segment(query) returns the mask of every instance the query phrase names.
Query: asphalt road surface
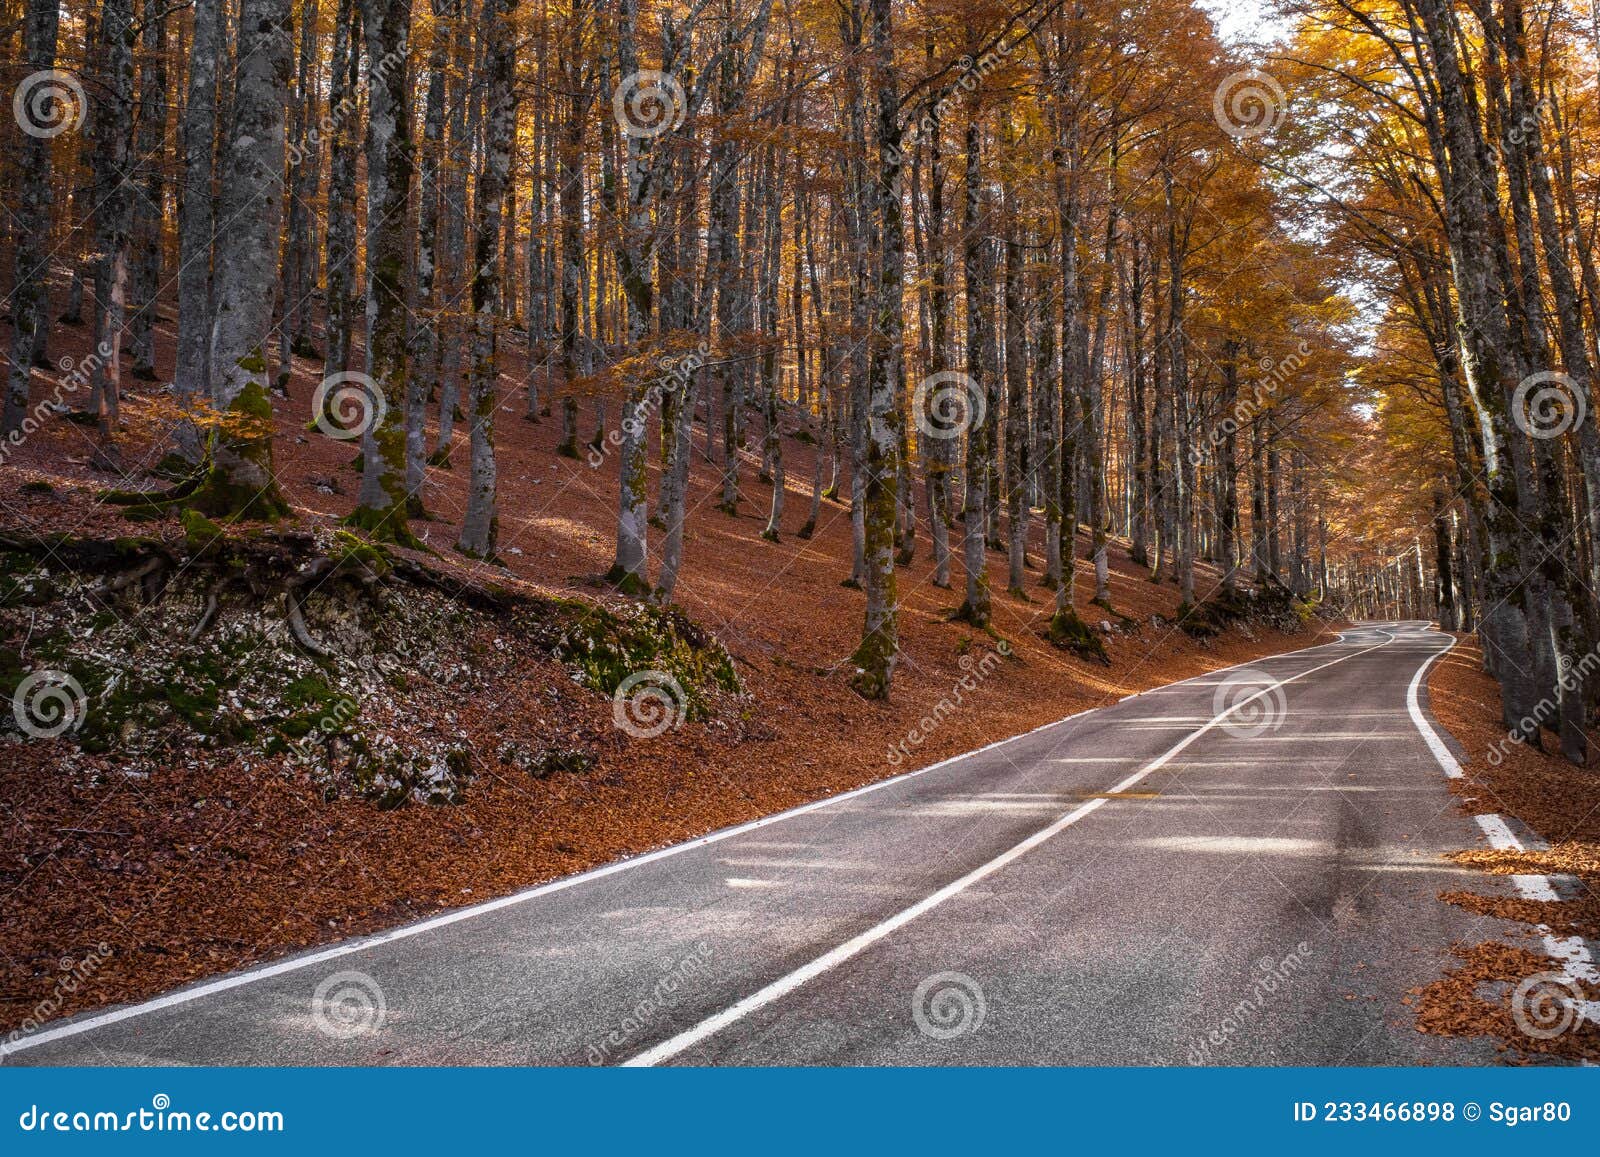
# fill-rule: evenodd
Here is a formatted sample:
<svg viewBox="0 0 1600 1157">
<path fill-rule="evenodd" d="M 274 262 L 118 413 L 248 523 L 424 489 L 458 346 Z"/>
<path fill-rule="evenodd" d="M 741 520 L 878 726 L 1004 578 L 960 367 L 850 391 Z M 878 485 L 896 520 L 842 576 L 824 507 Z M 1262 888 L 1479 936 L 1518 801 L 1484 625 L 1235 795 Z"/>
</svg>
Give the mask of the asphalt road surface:
<svg viewBox="0 0 1600 1157">
<path fill-rule="evenodd" d="M 1401 996 L 1439 976 L 1455 938 L 1490 939 L 1503 929 L 1435 899 L 1465 877 L 1442 853 L 1482 844 L 1481 832 L 1458 811 L 1408 705 L 1422 670 L 1449 642 L 1420 623 L 1360 626 L 1332 643 L 1158 689 L 896 781 L 460 912 L 179 991 L 145 1005 L 64 1021 L 5 1057 L 6 1064 L 1390 1064 L 1494 1062 L 1492 1044 L 1419 1034 Z"/>
</svg>

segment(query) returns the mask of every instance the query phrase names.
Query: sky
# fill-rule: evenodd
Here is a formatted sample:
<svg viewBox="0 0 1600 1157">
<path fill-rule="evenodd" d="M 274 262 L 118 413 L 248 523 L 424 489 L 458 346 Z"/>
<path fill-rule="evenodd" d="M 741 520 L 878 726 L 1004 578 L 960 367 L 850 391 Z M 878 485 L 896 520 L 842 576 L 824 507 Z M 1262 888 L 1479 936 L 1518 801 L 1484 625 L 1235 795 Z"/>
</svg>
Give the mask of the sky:
<svg viewBox="0 0 1600 1157">
<path fill-rule="evenodd" d="M 1287 29 L 1287 23 L 1273 16 L 1275 6 L 1271 0 L 1198 0 L 1199 6 L 1209 14 L 1217 24 L 1220 34 L 1229 41 L 1260 41 L 1274 38 Z"/>
</svg>

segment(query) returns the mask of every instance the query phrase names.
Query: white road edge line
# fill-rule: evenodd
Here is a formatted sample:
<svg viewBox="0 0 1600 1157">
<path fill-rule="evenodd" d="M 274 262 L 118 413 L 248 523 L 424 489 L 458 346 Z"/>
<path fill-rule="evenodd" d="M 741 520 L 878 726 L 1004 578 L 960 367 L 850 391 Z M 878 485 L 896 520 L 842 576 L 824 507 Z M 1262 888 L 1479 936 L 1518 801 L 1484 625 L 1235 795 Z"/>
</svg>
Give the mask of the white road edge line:
<svg viewBox="0 0 1600 1157">
<path fill-rule="evenodd" d="M 1450 645 L 1432 655 L 1420 666 L 1412 680 L 1407 693 L 1407 707 L 1414 724 L 1447 777 L 1452 778 L 1464 778 L 1464 772 L 1447 745 L 1427 720 L 1420 706 L 1420 689 L 1432 666 L 1455 646 L 1455 640 L 1451 637 Z"/>
<path fill-rule="evenodd" d="M 1116 704 L 1084 711 L 909 772 L 643 854 L 620 860 L 488 901 L 455 910 L 366 937 L 358 938 L 167 993 L 151 1000 L 69 1020 L 14 1041 L 0 1041 L 0 1058 L 130 1019 L 404 939 L 513 906 L 587 882 L 708 845 L 884 789 L 1089 716 Z M 1285 658 L 1345 644 L 1342 637 L 1332 642 L 1230 665 L 1165 686 L 1174 687 L 1274 658 Z"/>
<path fill-rule="evenodd" d="M 775 1001 L 856 956 L 865 949 L 1015 861 L 1108 803 L 1104 797 L 1085 802 L 998 856 L 905 909 L 694 1026 L 624 1061 L 622 1067 L 651 1067 L 668 1060 L 764 1006 Z M 1370 646 L 1282 679 L 1217 714 L 1170 749 L 1110 789 L 1105 794 L 1117 796 L 1162 768 L 1233 713 L 1289 684 L 1340 663 L 1392 644 L 1396 636 L 1380 629 L 1388 638 L 1382 643 Z"/>
<path fill-rule="evenodd" d="M 1418 691 L 1421 683 L 1435 663 L 1454 648 L 1456 640 L 1450 637 L 1449 645 L 1429 657 L 1419 668 L 1408 691 L 1407 704 L 1413 722 L 1445 774 L 1451 778 L 1465 778 L 1464 770 L 1421 710 Z M 1582 937 L 1557 937 L 1546 924 L 1537 925 L 1547 953 L 1573 981 L 1600 983 L 1600 974 L 1589 946 Z M 1473 817 L 1493 849 L 1501 851 L 1526 851 L 1525 847 L 1502 817 L 1496 814 L 1480 814 Z M 1513 876 L 1514 887 L 1522 898 L 1532 901 L 1555 901 L 1559 896 L 1548 876 L 1540 874 L 1521 874 Z M 1600 1001 L 1574 1001 L 1580 1016 L 1600 1023 Z"/>
<path fill-rule="evenodd" d="M 1538 928 L 1549 956 L 1560 963 L 1570 979 L 1592 983 L 1600 983 L 1600 971 L 1596 967 L 1590 947 L 1582 937 L 1558 937 L 1547 925 L 1539 924 Z M 1527 850 L 1502 817 L 1496 814 L 1486 814 L 1473 817 L 1495 850 L 1520 852 Z M 1523 898 L 1532 901 L 1554 901 L 1560 898 L 1548 876 L 1541 874 L 1519 874 L 1512 877 L 1516 889 Z M 1600 1022 L 1600 1001 L 1581 1001 L 1579 1011 L 1586 1017 Z"/>
</svg>

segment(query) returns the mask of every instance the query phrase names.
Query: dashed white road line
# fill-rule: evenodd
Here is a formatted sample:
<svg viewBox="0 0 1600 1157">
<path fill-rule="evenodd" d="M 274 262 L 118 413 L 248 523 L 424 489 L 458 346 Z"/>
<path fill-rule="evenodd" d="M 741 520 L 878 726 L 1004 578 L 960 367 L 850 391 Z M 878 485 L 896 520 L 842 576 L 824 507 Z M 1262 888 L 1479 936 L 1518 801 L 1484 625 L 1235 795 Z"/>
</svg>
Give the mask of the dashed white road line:
<svg viewBox="0 0 1600 1157">
<path fill-rule="evenodd" d="M 1600 971 L 1596 967 L 1593 951 L 1582 937 L 1562 937 L 1555 935 L 1548 925 L 1539 924 L 1538 929 L 1548 955 L 1559 964 L 1571 980 L 1600 984 Z M 1419 707 L 1419 688 L 1434 663 L 1454 647 L 1455 639 L 1451 642 L 1420 666 L 1410 686 L 1407 701 L 1412 720 L 1446 775 L 1452 778 L 1465 778 L 1465 772 Z M 1502 817 L 1496 814 L 1481 814 L 1473 817 L 1493 849 L 1500 851 L 1527 851 L 1526 847 Z M 1522 898 L 1531 901 L 1552 901 L 1561 898 L 1548 876 L 1541 874 L 1519 874 L 1512 877 L 1515 889 Z M 1600 1001 L 1574 1001 L 1579 1016 L 1600 1022 Z"/>
</svg>

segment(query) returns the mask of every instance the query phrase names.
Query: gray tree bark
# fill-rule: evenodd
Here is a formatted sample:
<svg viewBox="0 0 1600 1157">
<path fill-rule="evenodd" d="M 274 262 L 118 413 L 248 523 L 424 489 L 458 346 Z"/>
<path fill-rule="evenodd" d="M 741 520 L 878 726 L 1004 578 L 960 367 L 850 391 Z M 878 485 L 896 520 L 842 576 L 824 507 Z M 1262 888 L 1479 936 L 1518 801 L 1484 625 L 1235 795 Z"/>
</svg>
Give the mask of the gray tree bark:
<svg viewBox="0 0 1600 1157">
<path fill-rule="evenodd" d="M 266 343 L 271 322 L 279 236 L 283 220 L 283 167 L 292 39 L 289 0 L 242 0 L 238 67 L 228 125 L 221 154 L 219 219 L 228 225 L 218 231 L 215 255 L 216 304 L 210 355 L 213 408 L 231 416 L 235 423 L 214 435 L 210 478 L 194 499 L 196 507 L 209 514 L 272 519 L 287 513 L 273 470 L 272 412 L 268 394 Z"/>
<path fill-rule="evenodd" d="M 366 372 L 380 401 L 362 439 L 363 474 L 357 507 L 348 520 L 379 540 L 419 545 L 409 530 L 405 422 L 409 372 L 408 313 L 406 308 L 407 210 L 415 167 L 408 69 L 411 0 L 362 0 L 368 62 L 369 120 L 366 146 L 368 214 L 366 224 Z"/>
<path fill-rule="evenodd" d="M 24 434 L 30 400 L 30 381 L 39 332 L 44 329 L 48 306 L 48 257 L 44 251 L 48 233 L 48 205 L 50 198 L 50 145 L 46 136 L 29 134 L 23 144 L 10 308 L 13 320 L 11 361 L 0 431 L 16 445 Z M 58 0 L 29 0 L 24 27 L 24 51 L 28 68 L 34 73 L 54 70 L 59 26 Z M 55 115 L 67 115 L 68 109 L 56 108 Z"/>
<path fill-rule="evenodd" d="M 498 405 L 496 339 L 500 310 L 501 266 L 499 250 L 509 175 L 515 108 L 513 86 L 515 31 L 511 24 L 517 0 L 491 0 L 491 23 L 486 31 L 488 46 L 487 139 L 476 191 L 476 234 L 474 274 L 472 284 L 472 366 L 469 380 L 471 467 L 468 500 L 458 550 L 475 557 L 493 559 L 498 543 L 497 470 L 493 443 L 494 417 Z"/>
</svg>

